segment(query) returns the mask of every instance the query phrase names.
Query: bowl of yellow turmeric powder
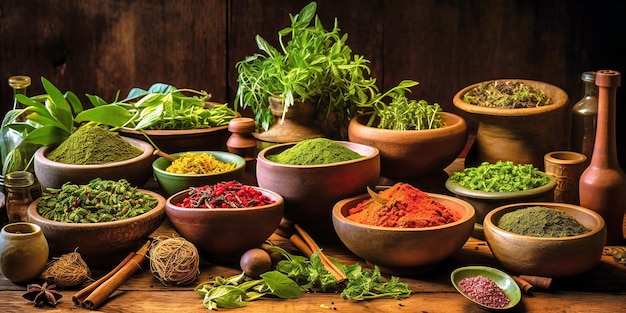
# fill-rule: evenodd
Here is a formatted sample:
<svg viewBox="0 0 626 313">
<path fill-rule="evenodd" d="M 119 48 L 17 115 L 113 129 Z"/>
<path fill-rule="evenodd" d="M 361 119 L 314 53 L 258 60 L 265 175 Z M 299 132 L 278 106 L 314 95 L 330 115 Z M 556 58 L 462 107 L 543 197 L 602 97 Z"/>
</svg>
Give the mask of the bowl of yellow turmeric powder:
<svg viewBox="0 0 626 313">
<path fill-rule="evenodd" d="M 171 161 L 164 157 L 160 157 L 155 160 L 152 165 L 155 178 L 161 190 L 168 196 L 187 189 L 231 180 L 242 181 L 246 163 L 243 158 L 235 154 L 223 151 L 189 151 L 171 154 L 175 161 Z"/>
<path fill-rule="evenodd" d="M 424 192 L 406 183 L 398 183 L 390 187 L 377 186 L 377 192 L 369 189 L 369 194 L 364 194 L 344 199 L 336 203 L 332 211 L 333 226 L 343 244 L 356 255 L 362 258 L 371 266 L 378 266 L 383 273 L 395 275 L 410 275 L 432 270 L 435 266 L 449 258 L 462 248 L 472 233 L 475 217 L 474 208 L 466 201 L 450 196 Z"/>
</svg>

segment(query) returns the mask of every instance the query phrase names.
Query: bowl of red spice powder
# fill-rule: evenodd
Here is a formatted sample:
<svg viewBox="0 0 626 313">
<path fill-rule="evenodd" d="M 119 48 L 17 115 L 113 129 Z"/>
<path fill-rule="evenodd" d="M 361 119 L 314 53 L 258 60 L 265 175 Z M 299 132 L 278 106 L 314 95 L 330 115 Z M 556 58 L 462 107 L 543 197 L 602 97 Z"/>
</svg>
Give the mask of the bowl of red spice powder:
<svg viewBox="0 0 626 313">
<path fill-rule="evenodd" d="M 460 199 L 450 196 L 424 192 L 406 183 L 399 183 L 384 189 L 378 193 L 372 192 L 338 201 L 332 211 L 333 224 L 338 236 L 348 249 L 371 265 L 377 265 L 385 274 L 412 274 L 426 270 L 450 257 L 460 249 L 470 237 L 475 220 L 475 211 L 470 204 Z"/>
<path fill-rule="evenodd" d="M 196 246 L 204 259 L 213 263 L 226 264 L 238 262 L 242 254 L 249 249 L 257 247 L 270 237 L 280 224 L 284 209 L 284 200 L 278 193 L 262 188 L 243 184 L 237 181 L 225 181 L 214 184 L 194 187 L 179 192 L 169 197 L 166 201 L 166 215 L 178 233 Z"/>
</svg>

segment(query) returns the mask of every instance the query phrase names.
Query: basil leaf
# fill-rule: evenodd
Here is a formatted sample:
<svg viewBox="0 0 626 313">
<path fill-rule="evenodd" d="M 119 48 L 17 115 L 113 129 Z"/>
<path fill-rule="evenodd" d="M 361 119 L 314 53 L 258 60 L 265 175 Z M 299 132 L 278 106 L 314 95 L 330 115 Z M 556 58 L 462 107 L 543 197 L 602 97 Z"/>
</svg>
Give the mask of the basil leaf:
<svg viewBox="0 0 626 313">
<path fill-rule="evenodd" d="M 270 271 L 265 273 L 261 274 L 261 278 L 266 282 L 270 289 L 273 295 L 285 299 L 296 298 L 302 295 L 302 291 L 297 283 L 285 275 L 277 271 Z"/>
<path fill-rule="evenodd" d="M 34 129 L 29 133 L 25 136 L 23 140 L 33 144 L 48 145 L 53 145 L 61 142 L 71 134 L 71 132 L 68 132 L 58 127 L 46 125 Z M 58 139 L 61 138 L 61 141 Z"/>
<path fill-rule="evenodd" d="M 129 123 L 133 116 L 134 115 L 124 108 L 115 104 L 104 105 L 95 107 L 84 111 L 76 115 L 75 122 L 79 123 L 87 121 L 91 121 L 110 126 L 115 127 L 122 127 Z"/>
<path fill-rule="evenodd" d="M 215 310 L 219 307 L 226 308 L 237 308 L 247 306 L 248 302 L 242 300 L 245 293 L 240 289 L 234 286 L 222 285 L 223 286 L 218 286 L 211 289 L 205 294 L 203 305 L 207 308 L 211 310 Z"/>
</svg>

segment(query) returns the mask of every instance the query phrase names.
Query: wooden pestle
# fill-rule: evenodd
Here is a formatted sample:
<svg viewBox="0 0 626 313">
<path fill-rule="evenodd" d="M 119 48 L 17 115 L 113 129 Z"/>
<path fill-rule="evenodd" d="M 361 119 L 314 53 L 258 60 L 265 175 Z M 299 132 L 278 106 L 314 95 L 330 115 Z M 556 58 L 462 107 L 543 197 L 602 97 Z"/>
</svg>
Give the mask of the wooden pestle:
<svg viewBox="0 0 626 313">
<path fill-rule="evenodd" d="M 173 162 L 176 158 L 160 150 L 154 150 L 153 155 L 155 155 L 163 157 L 167 159 L 168 160 Z"/>
</svg>

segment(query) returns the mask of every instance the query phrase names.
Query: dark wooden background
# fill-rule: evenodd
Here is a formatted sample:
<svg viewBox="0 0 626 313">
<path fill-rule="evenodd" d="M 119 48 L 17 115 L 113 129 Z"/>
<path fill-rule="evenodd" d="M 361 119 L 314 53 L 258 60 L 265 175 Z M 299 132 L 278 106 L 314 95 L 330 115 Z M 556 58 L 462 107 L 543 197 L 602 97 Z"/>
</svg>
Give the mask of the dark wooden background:
<svg viewBox="0 0 626 313">
<path fill-rule="evenodd" d="M 5 80 L 11 75 L 24 74 L 33 77 L 33 85 L 27 90 L 30 95 L 43 93 L 39 77 L 44 76 L 63 91 L 71 90 L 87 102 L 83 94 L 95 94 L 112 101 L 118 91 L 124 96 L 133 87 L 147 88 L 155 82 L 163 82 L 182 88 L 202 89 L 211 92 L 215 101 L 232 103 L 236 82 L 235 62 L 258 51 L 253 37 L 258 33 L 275 45 L 278 31 L 289 24 L 289 13 L 296 13 L 309 1 L 299 0 L 86 0 L 81 1 L 39 0 L 2 0 L 0 4 L 0 76 L 4 82 L 0 84 L 1 114 L 12 106 L 12 92 Z M 588 70 L 611 69 L 626 73 L 626 40 L 625 29 L 626 1 L 597 0 L 379 0 L 318 0 L 318 12 L 324 25 L 329 29 L 336 16 L 343 32 L 349 33 L 348 43 L 355 53 L 363 55 L 371 61 L 372 75 L 378 79 L 379 87 L 386 89 L 405 78 L 420 81 L 413 93 L 415 98 L 440 103 L 445 110 L 462 114 L 452 106 L 452 98 L 457 91 L 470 84 L 495 78 L 521 78 L 545 81 L 563 88 L 568 94 L 573 105 L 582 95 L 581 73 Z M 626 117 L 626 94 L 621 87 L 618 91 L 618 148 L 621 160 L 626 159 L 624 121 Z M 466 116 L 471 127 L 476 123 Z"/>
</svg>

